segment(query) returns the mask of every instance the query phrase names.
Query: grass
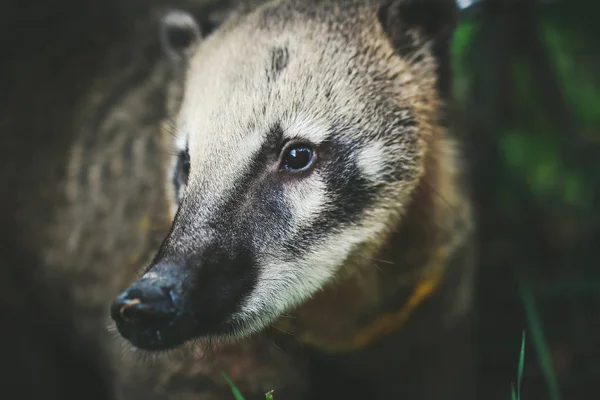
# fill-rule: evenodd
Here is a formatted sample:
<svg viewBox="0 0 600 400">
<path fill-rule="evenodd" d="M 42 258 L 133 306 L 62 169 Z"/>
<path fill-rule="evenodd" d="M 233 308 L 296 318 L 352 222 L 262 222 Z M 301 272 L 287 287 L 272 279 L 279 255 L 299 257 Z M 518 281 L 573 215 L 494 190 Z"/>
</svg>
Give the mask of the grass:
<svg viewBox="0 0 600 400">
<path fill-rule="evenodd" d="M 523 374 L 525 354 L 525 337 L 526 339 L 525 331 L 523 331 L 521 347 L 518 370 L 517 379 L 517 389 L 514 388 L 514 383 L 512 386 L 512 400 L 521 400 L 521 387 Z"/>
<path fill-rule="evenodd" d="M 548 348 L 542 326 L 541 319 L 537 310 L 533 293 L 526 279 L 520 277 L 517 281 L 519 285 L 519 291 L 522 300 L 528 323 L 533 345 L 534 346 L 538 361 L 544 377 L 549 395 L 549 400 L 560 400 L 560 394 L 556 377 L 553 370 Z M 521 363 L 519 367 L 520 374 L 523 372 Z M 524 342 L 522 348 L 522 353 L 524 350 Z"/>
<path fill-rule="evenodd" d="M 224 371 L 221 371 L 221 373 L 231 389 L 235 399 L 238 400 L 245 400 L 242 394 L 241 393 L 234 384 Z"/>
<path fill-rule="evenodd" d="M 239 390 L 224 371 L 221 371 L 221 373 L 228 384 L 234 396 L 235 400 L 245 400 L 243 396 Z M 273 395 L 273 391 L 269 391 L 269 392 L 265 394 L 265 396 L 266 400 L 272 400 L 274 399 Z"/>
</svg>

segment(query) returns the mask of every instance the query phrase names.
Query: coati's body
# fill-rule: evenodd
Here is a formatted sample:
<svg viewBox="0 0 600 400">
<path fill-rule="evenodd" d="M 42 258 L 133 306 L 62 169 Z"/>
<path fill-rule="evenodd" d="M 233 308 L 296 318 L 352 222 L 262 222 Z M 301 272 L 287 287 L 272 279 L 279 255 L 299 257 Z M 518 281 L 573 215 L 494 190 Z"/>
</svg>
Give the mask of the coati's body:
<svg viewBox="0 0 600 400">
<path fill-rule="evenodd" d="M 212 52 L 227 46 L 234 54 L 242 49 L 252 58 L 255 42 L 287 37 L 290 51 L 287 66 L 269 79 L 288 81 L 294 98 L 312 95 L 310 84 L 303 90 L 293 76 L 294 48 L 310 38 L 310 27 L 324 34 L 327 20 L 338 25 L 338 40 L 347 34 L 350 43 L 338 42 L 342 57 L 331 64 L 326 57 L 319 60 L 333 76 L 313 68 L 314 81 L 346 87 L 335 99 L 366 128 L 375 127 L 376 102 L 357 113 L 345 102 L 354 99 L 361 85 L 346 81 L 351 63 L 362 72 L 381 71 L 377 77 L 407 84 L 411 91 L 398 85 L 396 94 L 418 123 L 410 128 L 422 154 L 419 163 L 400 147 L 383 148 L 407 166 L 406 182 L 395 189 L 398 196 L 379 195 L 391 207 L 404 203 L 389 216 L 390 231 L 378 236 L 377 246 L 370 246 L 335 267 L 335 277 L 307 300 L 290 309 L 270 328 L 251 338 L 204 353 L 187 349 L 146 361 L 122 353 L 119 338 L 103 334 L 107 302 L 134 278 L 138 269 L 151 258 L 171 224 L 171 135 L 158 133 L 164 107 L 164 89 L 172 70 L 158 59 L 154 30 L 157 24 L 145 2 L 130 1 L 128 10 L 119 2 L 104 2 L 102 12 L 92 9 L 74 15 L 81 25 L 62 25 L 55 43 L 80 43 L 66 48 L 49 47 L 52 56 L 29 50 L 27 55 L 14 55 L 18 68 L 7 70 L 6 77 L 28 64 L 31 70 L 7 85 L 11 98 L 3 103 L 5 112 L 20 123 L 5 126 L 22 145 L 2 147 L 24 156 L 7 167 L 12 178 L 2 180 L 15 189 L 14 201 L 3 208 L 16 253 L 36 258 L 37 272 L 49 287 L 67 287 L 71 292 L 67 313 L 73 314 L 72 337 L 81 339 L 73 349 L 88 356 L 105 349 L 115 371 L 115 391 L 124 399 L 172 398 L 177 399 L 230 398 L 230 391 L 219 370 L 223 369 L 248 398 L 264 398 L 263 392 L 275 388 L 277 398 L 324 398 L 376 396 L 388 399 L 401 392 L 411 399 L 468 398 L 468 387 L 461 387 L 466 373 L 459 363 L 468 358 L 468 317 L 470 308 L 469 213 L 456 173 L 460 170 L 449 133 L 442 126 L 443 109 L 436 81 L 447 67 L 443 42 L 438 50 L 442 69 L 437 69 L 429 47 L 420 62 L 410 66 L 411 51 L 395 54 L 371 11 L 367 20 L 325 2 L 284 2 L 282 6 L 274 4 L 269 22 L 257 30 L 260 12 L 247 19 L 247 10 L 234 17 L 212 40 Z M 224 63 L 211 67 L 220 77 L 205 77 L 229 86 L 231 72 L 241 75 L 258 71 Z M 365 49 L 371 40 L 380 47 L 351 60 L 345 53 L 361 31 Z M 420 304 L 404 322 L 407 302 L 416 286 L 423 294 L 431 286 L 433 295 Z M 224 121 L 234 124 L 248 111 L 241 106 L 221 115 Z M 288 30 L 280 15 L 305 15 Z M 114 372 L 99 361 L 95 367 L 110 381 Z M 313 105 L 323 111 L 323 122 L 330 124 L 327 103 Z M 371 86 L 382 95 L 388 95 L 389 85 Z M 309 43 L 331 50 L 335 47 L 322 40 Z M 66 306 L 62 300 L 52 299 L 52 310 Z M 244 22 L 246 36 L 234 30 L 238 22 Z M 378 52 L 390 57 L 371 64 Z M 84 31 L 103 32 L 109 27 L 111 32 L 85 36 Z M 24 95 L 37 91 L 35 102 Z M 70 68 L 60 69 L 65 60 L 71 60 Z M 56 68 L 48 67 L 56 53 Z M 25 261 L 25 256 L 12 261 L 13 265 Z M 82 31 L 82 42 L 73 39 Z M 282 106 L 293 98 L 283 97 Z M 381 156 L 376 146 L 371 154 Z M 42 26 L 50 32 L 50 21 Z M 318 18 L 311 22 L 312 9 Z M 358 2 L 339 2 L 356 6 Z"/>
</svg>

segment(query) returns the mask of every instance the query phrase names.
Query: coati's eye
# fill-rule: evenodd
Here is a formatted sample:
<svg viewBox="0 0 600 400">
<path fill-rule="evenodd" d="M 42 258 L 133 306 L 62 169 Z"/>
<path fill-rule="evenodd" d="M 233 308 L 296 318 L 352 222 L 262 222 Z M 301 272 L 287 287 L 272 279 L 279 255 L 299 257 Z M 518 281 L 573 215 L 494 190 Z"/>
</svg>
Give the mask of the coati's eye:
<svg viewBox="0 0 600 400">
<path fill-rule="evenodd" d="M 305 170 L 312 165 L 314 158 L 314 153 L 313 149 L 306 145 L 302 144 L 297 144 L 285 150 L 282 157 L 281 166 L 283 169 L 292 172 L 297 172 Z"/>
<path fill-rule="evenodd" d="M 190 159 L 188 151 L 181 151 L 178 155 L 173 177 L 173 183 L 177 191 L 183 186 L 187 184 L 188 179 L 190 170 Z"/>
</svg>

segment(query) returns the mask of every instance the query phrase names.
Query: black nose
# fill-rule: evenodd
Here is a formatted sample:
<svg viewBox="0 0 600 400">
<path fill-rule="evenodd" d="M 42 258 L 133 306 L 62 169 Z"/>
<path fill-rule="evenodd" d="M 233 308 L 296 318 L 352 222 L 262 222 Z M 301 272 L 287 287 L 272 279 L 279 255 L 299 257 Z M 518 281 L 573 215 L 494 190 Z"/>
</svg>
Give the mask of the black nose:
<svg viewBox="0 0 600 400">
<path fill-rule="evenodd" d="M 155 280 L 142 280 L 132 286 L 115 299 L 111 307 L 111 317 L 119 324 L 135 326 L 139 328 L 143 328 L 158 329 L 166 325 L 174 319 L 176 315 L 176 309 L 173 300 L 173 286 L 166 282 L 162 282 Z"/>
</svg>

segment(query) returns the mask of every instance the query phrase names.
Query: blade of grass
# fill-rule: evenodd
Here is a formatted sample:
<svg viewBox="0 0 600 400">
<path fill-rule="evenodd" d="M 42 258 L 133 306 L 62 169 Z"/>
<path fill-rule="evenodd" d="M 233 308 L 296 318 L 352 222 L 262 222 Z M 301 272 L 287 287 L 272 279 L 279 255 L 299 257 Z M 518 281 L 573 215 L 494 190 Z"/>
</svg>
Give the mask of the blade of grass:
<svg viewBox="0 0 600 400">
<path fill-rule="evenodd" d="M 520 276 L 517 280 L 527 319 L 530 333 L 535 351 L 537 355 L 539 364 L 545 379 L 549 395 L 549 400 L 560 400 L 560 394 L 557 381 L 553 371 L 548 349 L 539 315 L 536 306 L 532 291 L 526 280 Z"/>
<path fill-rule="evenodd" d="M 516 391 L 514 385 L 515 384 L 511 383 L 511 400 L 520 400 L 521 392 L 521 387 L 524 367 L 525 349 L 525 332 L 523 330 L 521 347 L 520 352 L 518 369 L 517 378 L 517 387 Z"/>
<path fill-rule="evenodd" d="M 524 366 L 525 352 L 525 348 L 526 336 L 525 331 L 523 331 L 522 338 L 521 348 L 519 361 L 517 383 L 517 400 L 520 400 L 521 392 L 521 387 L 523 375 Z"/>
<path fill-rule="evenodd" d="M 245 400 L 242 394 L 241 393 L 234 384 L 224 371 L 221 371 L 221 373 L 224 378 L 230 387 L 235 399 L 238 400 Z"/>
</svg>

